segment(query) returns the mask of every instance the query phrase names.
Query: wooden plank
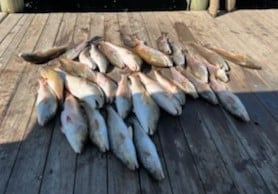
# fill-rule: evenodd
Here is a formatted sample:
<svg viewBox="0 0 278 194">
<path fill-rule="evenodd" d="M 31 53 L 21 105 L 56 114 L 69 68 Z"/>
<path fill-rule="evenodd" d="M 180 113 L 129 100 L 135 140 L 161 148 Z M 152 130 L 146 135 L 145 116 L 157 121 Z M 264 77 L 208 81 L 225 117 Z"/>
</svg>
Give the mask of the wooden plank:
<svg viewBox="0 0 278 194">
<path fill-rule="evenodd" d="M 12 28 L 10 32 L 1 43 L 0 46 L 0 58 L 2 55 L 6 50 L 11 43 L 14 38 L 19 32 L 21 28 L 25 25 L 26 25 L 26 20 L 28 19 L 28 15 L 24 15 L 24 16 L 20 18 L 18 23 Z M 2 66 L 1 67 L 2 69 Z"/>
<path fill-rule="evenodd" d="M 29 15 L 24 15 L 17 24 L 0 44 L 0 76 L 3 70 L 6 66 L 12 55 L 16 55 L 16 49 L 20 43 L 31 22 L 34 17 L 33 18 L 32 14 Z"/>
<path fill-rule="evenodd" d="M 10 32 L 11 30 L 18 22 L 23 15 L 24 14 L 9 14 L 0 24 L 0 44 Z"/>
<path fill-rule="evenodd" d="M 257 30 L 252 30 L 252 32 L 259 40 L 265 42 L 263 43 L 271 49 L 275 49 L 277 52 L 278 46 L 278 45 L 274 44 L 273 43 L 278 41 L 278 37 L 277 30 L 271 20 L 267 19 L 269 18 L 266 16 L 270 14 L 267 12 L 264 13 L 266 14 L 262 14 L 261 11 L 256 10 L 252 11 L 246 12 L 246 16 L 250 22 L 250 24 L 248 21 L 248 25 L 250 29 L 254 28 Z"/>
<path fill-rule="evenodd" d="M 12 56 L 8 62 L 9 63 L 2 72 L 1 74 L 0 81 L 0 95 L 1 99 L 0 104 L 0 122 L 2 119 L 6 112 L 10 102 L 13 97 L 14 93 L 15 90 L 18 84 L 21 79 L 21 76 L 26 66 L 26 63 L 22 62 L 22 59 L 20 59 L 16 56 Z M 40 34 L 42 30 L 48 15 L 44 14 L 38 14 L 40 15 L 36 15 L 36 19 L 33 20 L 29 28 L 27 29 L 26 34 L 22 40 L 18 48 L 19 52 L 28 50 L 32 50 L 35 46 Z M 9 77 L 9 79 L 6 78 Z"/>
<path fill-rule="evenodd" d="M 158 182 L 151 178 L 146 171 L 142 168 L 139 170 L 140 180 L 141 192 L 145 194 L 150 193 L 162 193 L 164 194 L 173 193 L 172 190 L 169 177 L 168 174 L 167 166 L 166 165 L 164 156 L 160 141 L 159 142 L 159 137 L 156 133 L 152 138 L 152 139 L 155 144 L 161 161 L 165 176 L 165 180 Z M 130 31 L 131 34 L 136 33 L 138 37 L 142 40 L 149 42 L 149 38 L 148 38 L 146 29 L 145 28 L 144 23 L 141 16 L 140 17 L 140 13 L 128 13 L 128 20 L 127 31 Z M 120 20 L 120 24 L 124 22 Z"/>
<path fill-rule="evenodd" d="M 245 14 L 244 15 L 240 14 L 235 14 L 231 19 L 239 26 L 242 31 L 245 31 L 244 35 L 245 34 L 249 37 L 248 42 L 248 46 L 253 52 L 252 54 L 256 53 L 257 54 L 253 56 L 258 56 L 258 60 L 262 62 L 263 66 L 267 65 L 268 69 L 263 69 L 263 71 L 259 71 L 268 81 L 267 77 L 271 77 L 268 79 L 274 79 L 276 75 L 273 75 L 273 72 L 278 72 L 278 67 L 276 67 L 275 62 L 278 58 L 276 54 L 278 51 L 278 47 L 275 43 L 274 45 L 273 42 L 277 42 L 278 40 L 272 40 L 274 39 L 267 40 L 267 37 L 271 37 L 271 34 L 276 34 L 275 31 L 271 32 L 266 32 L 267 28 L 262 25 L 261 25 L 256 21 L 259 21 L 259 18 L 256 18 L 256 15 L 257 14 L 253 13 L 249 15 Z M 239 39 L 242 36 L 241 41 L 242 40 L 246 37 L 242 35 L 241 34 L 243 33 L 240 33 Z M 241 21 L 243 17 L 246 22 L 246 23 Z M 265 36 L 269 33 L 270 33 L 269 36 Z M 253 17 L 250 16 L 253 15 Z M 275 81 L 274 84 L 276 83 Z"/>
<path fill-rule="evenodd" d="M 21 144 L 13 170 L 8 183 L 6 193 L 38 193 L 44 169 L 50 141 L 52 132 L 51 131 L 54 127 L 54 123 L 47 127 L 40 127 L 36 122 L 36 115 L 33 111 L 33 115 L 30 121 L 31 123 L 28 127 L 23 138 L 24 140 Z M 25 102 L 24 106 L 20 107 L 26 111 L 29 108 L 31 111 L 36 99 L 34 93 L 30 93 L 30 91 L 26 90 L 26 86 L 34 86 L 37 81 L 38 75 L 38 67 L 27 66 L 22 77 L 22 81 L 18 85 L 16 93 L 12 102 L 10 106 L 16 107 L 18 103 L 17 97 L 19 92 L 20 100 Z M 46 23 L 43 31 L 37 43 L 36 49 L 41 50 L 49 48 L 53 46 L 60 24 L 61 19 L 63 15 L 61 14 L 51 14 L 48 19 Z M 25 178 L 21 179 L 23 175 Z"/>
<path fill-rule="evenodd" d="M 240 52 L 244 52 L 248 50 L 251 52 L 248 45 L 249 41 L 247 44 L 243 44 L 243 39 L 241 40 L 233 33 L 233 29 L 234 30 L 240 31 L 240 27 L 235 24 L 231 27 L 226 24 L 228 20 L 224 20 L 220 19 L 216 20 L 213 20 L 209 18 L 211 22 L 209 22 L 209 26 L 203 26 L 201 31 L 200 28 L 201 24 L 196 25 L 192 25 L 192 27 L 195 31 L 196 35 L 203 38 L 203 42 L 207 44 L 212 43 L 207 40 L 209 40 L 216 35 L 212 33 L 218 33 L 217 29 L 224 31 L 221 35 L 218 35 L 218 39 L 221 40 L 221 44 L 225 44 L 224 48 L 233 50 L 232 49 L 236 48 Z M 232 68 L 237 70 L 234 72 L 243 71 L 246 76 L 243 77 L 246 83 L 250 86 L 251 90 L 260 100 L 264 105 L 271 115 L 277 120 L 278 103 L 273 103 L 277 97 L 276 92 L 277 94 L 277 86 L 270 86 L 269 81 L 267 82 L 261 79 L 261 76 L 257 72 L 259 71 L 245 69 L 243 68 L 238 68 L 236 65 L 230 64 L 233 65 Z M 195 13 L 196 20 L 201 16 L 200 23 L 203 19 L 207 19 L 207 17 L 201 14 Z M 247 53 L 254 57 L 256 50 L 251 53 Z M 210 37 L 208 37 L 207 34 L 211 32 L 213 35 Z M 267 66 L 262 71 L 269 71 Z M 199 31 L 205 32 L 207 33 L 200 34 Z M 186 17 L 190 17 L 190 15 L 186 15 Z M 277 80 L 275 78 L 271 81 Z M 228 43 L 227 40 L 231 40 Z M 230 24 L 233 22 L 229 22 Z"/>
<path fill-rule="evenodd" d="M 0 12 L 0 25 L 1 23 L 8 15 L 7 13 Z"/>
<path fill-rule="evenodd" d="M 191 150 L 203 184 L 205 189 L 206 193 L 244 193 L 244 191 L 241 187 L 239 182 L 235 182 L 231 177 L 229 170 L 226 168 L 225 163 L 222 158 L 210 135 L 199 116 L 197 104 L 201 102 L 193 102 L 193 100 L 189 100 L 186 105 L 182 114 L 179 120 L 184 132 Z M 215 107 L 211 107 L 211 105 L 203 103 L 202 106 L 205 106 L 206 109 L 217 108 Z"/>
<path fill-rule="evenodd" d="M 78 155 L 77 162 L 76 177 L 75 182 L 74 193 L 78 194 L 79 193 L 87 193 L 102 194 L 106 194 L 107 192 L 107 154 L 103 154 L 99 152 L 97 148 L 91 144 L 85 146 L 87 147 L 81 155 Z M 97 36 L 103 36 L 104 32 L 104 18 L 103 14 L 99 13 L 90 14 L 91 21 L 90 22 L 90 37 Z"/>
<path fill-rule="evenodd" d="M 187 99 L 187 102 L 184 108 L 183 112 L 181 116 L 178 120 L 178 122 L 184 133 L 187 141 L 190 146 L 191 151 L 199 173 L 204 186 L 207 193 L 239 193 L 238 187 L 235 183 L 231 178 L 227 170 L 219 152 L 216 147 L 210 136 L 203 125 L 201 120 L 198 120 L 198 113 L 194 107 L 194 103 L 199 103 L 191 99 Z M 168 32 L 170 38 L 176 42 L 178 42 L 178 38 L 171 22 L 168 16 L 168 12 L 163 12 L 161 13 L 157 13 L 153 16 L 157 19 L 157 23 L 161 30 L 161 31 Z M 206 104 L 206 108 L 212 108 L 210 104 Z"/>
<path fill-rule="evenodd" d="M 86 38 L 87 38 L 85 33 L 84 35 L 84 31 L 88 31 L 89 34 L 90 30 L 90 21 L 91 19 L 89 14 L 87 13 L 78 13 L 77 21 L 76 22 L 76 26 L 74 32 L 73 42 L 76 44 L 80 43 Z"/>
<path fill-rule="evenodd" d="M 73 193 L 74 189 L 76 166 L 77 155 L 73 151 L 65 137 L 61 131 L 60 121 L 60 117 L 61 116 L 57 115 L 57 121 L 54 128 L 52 137 L 48 153 L 46 157 L 46 162 L 39 193 L 68 193 Z M 55 44 L 60 44 L 62 45 L 73 41 L 73 36 L 76 22 L 77 14 L 65 13 L 61 22 L 61 25 L 56 39 Z"/>
<path fill-rule="evenodd" d="M 231 128 L 232 135 L 239 140 L 242 144 L 244 149 L 253 160 L 252 161 L 255 167 L 260 173 L 267 182 L 266 184 L 270 187 L 272 192 L 276 190 L 275 186 L 275 173 L 270 172 L 272 171 L 276 172 L 275 162 L 276 158 L 275 153 L 275 145 L 278 145 L 273 142 L 277 138 L 273 138 L 272 142 L 261 132 L 270 127 L 271 126 L 266 126 L 262 128 L 256 126 L 256 122 L 245 125 L 232 118 L 225 113 L 229 121 L 231 121 L 229 126 L 234 126 L 234 128 Z M 259 113 L 255 116 L 257 117 L 262 115 L 267 112 L 262 107 L 258 101 L 254 100 L 254 95 L 246 93 L 241 95 L 239 94 L 244 103 L 248 106 L 245 107 L 252 109 L 249 111 L 251 118 L 255 111 L 256 112 Z M 242 81 L 244 77 L 239 77 L 239 72 L 241 71 L 236 71 L 236 77 L 232 77 L 232 81 L 229 85 L 233 85 L 233 89 L 236 91 L 243 86 L 243 88 L 250 90 L 246 85 L 244 81 Z M 213 30 L 209 38 L 212 44 L 217 44 L 217 41 L 219 41 L 219 37 L 223 37 L 225 35 L 216 33 L 217 30 Z M 206 18 L 203 16 L 198 15 L 198 18 L 195 14 L 194 20 L 198 22 L 198 20 L 207 22 L 206 25 L 212 21 L 206 21 Z M 272 120 L 270 125 L 272 125 L 271 131 L 277 129 L 277 122 Z M 253 107 L 255 103 L 258 106 Z M 241 85 L 235 84 L 237 83 L 241 83 Z M 203 38 L 207 38 L 209 37 L 200 37 Z M 208 28 L 212 28 L 210 25 Z M 261 149 L 263 146 L 264 150 Z M 233 76 L 233 74 L 230 75 Z"/>
<path fill-rule="evenodd" d="M 200 176 L 193 158 L 192 157 L 192 153 L 188 145 L 184 135 L 181 129 L 177 124 L 177 120 L 167 114 L 162 114 L 161 117 L 158 128 L 159 132 L 159 137 L 162 144 L 163 152 L 166 162 L 171 182 L 173 193 L 202 193 L 206 191 L 200 179 Z M 161 34 L 158 24 L 158 22 L 152 13 L 145 13 L 141 15 L 144 21 L 145 26 L 149 36 L 149 43 L 152 47 L 156 48 L 156 40 Z M 186 182 L 182 181 L 186 179 Z M 175 158 L 175 161 L 172 159 Z M 176 178 L 179 177 L 179 179 Z"/>
<path fill-rule="evenodd" d="M 108 165 L 107 163 L 108 169 L 108 193 L 116 193 L 114 194 L 121 193 L 140 193 L 140 189 L 138 173 L 137 171 L 131 171 L 118 159 L 111 153 L 109 153 L 108 156 Z M 104 35 L 105 39 L 117 45 L 122 46 L 123 44 L 120 38 L 119 29 L 119 23 L 117 15 L 112 13 L 105 13 L 104 16 Z M 113 71 L 113 77 L 115 80 L 118 76 L 119 78 L 120 71 L 118 68 L 114 68 Z"/>
<path fill-rule="evenodd" d="M 248 83 L 251 89 L 251 91 L 255 93 L 258 98 L 265 107 L 274 118 L 278 121 L 278 103 L 272 103 L 276 101 L 278 88 L 275 84 L 277 80 L 276 77 L 276 73 L 277 71 L 272 68 L 271 67 L 271 66 L 275 66 L 269 59 L 265 60 L 267 57 L 265 57 L 261 56 L 261 58 L 257 61 L 262 60 L 265 65 L 261 71 L 256 71 L 248 70 L 244 71 L 245 77 L 244 75 L 244 80 Z M 249 52 L 254 51 L 249 55 L 254 56 L 256 55 L 258 50 L 253 50 L 248 48 L 254 47 L 252 46 L 254 45 L 249 45 L 249 40 L 247 44 L 242 44 L 243 39 L 237 38 L 233 38 L 233 36 L 227 36 L 234 41 L 231 41 L 235 44 L 237 44 L 237 48 L 240 49 L 243 47 L 244 51 L 249 49 Z M 233 27 L 233 29 L 238 29 L 241 27 L 236 27 L 236 23 Z M 223 25 L 222 21 L 220 21 L 216 24 Z M 224 33 L 219 36 L 223 37 L 221 38 L 226 37 Z M 259 47 L 259 42 L 255 47 Z M 230 26 L 226 26 L 226 28 L 229 27 Z M 226 46 L 229 48 L 229 45 Z M 269 74 L 270 72 L 271 76 Z M 225 25 L 226 21 L 224 24 Z M 223 28 L 218 28 L 221 29 Z"/>
<path fill-rule="evenodd" d="M 33 102 L 27 99 L 29 98 L 33 98 L 33 95 L 30 91 L 30 86 L 28 82 L 30 80 L 24 80 L 21 85 L 25 84 L 24 90 L 22 88 L 16 92 L 17 85 L 17 81 L 20 79 L 21 75 L 24 71 L 25 65 L 22 65 L 13 57 L 8 66 L 5 70 L 1 75 L 0 79 L 1 79 L 0 85 L 1 95 L 1 116 L 0 133 L 0 152 L 2 156 L 0 164 L 1 177 L 0 182 L 0 193 L 2 193 L 5 189 L 13 169 L 17 155 L 18 151 L 20 145 L 25 131 L 28 125 L 29 119 L 32 112 Z M 20 45 L 19 44 L 20 49 L 26 49 L 24 48 L 33 49 L 34 48 L 43 28 L 48 17 L 48 15 L 44 15 L 38 14 L 35 18 L 29 28 Z M 4 109 L 6 114 L 3 113 Z"/>
</svg>

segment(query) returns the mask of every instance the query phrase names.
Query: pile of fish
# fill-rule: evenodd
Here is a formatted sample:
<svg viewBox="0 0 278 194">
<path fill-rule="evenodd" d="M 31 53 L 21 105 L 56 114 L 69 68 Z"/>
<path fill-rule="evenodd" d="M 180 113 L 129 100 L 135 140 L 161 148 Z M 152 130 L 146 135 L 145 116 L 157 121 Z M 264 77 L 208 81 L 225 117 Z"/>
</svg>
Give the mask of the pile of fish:
<svg viewBox="0 0 278 194">
<path fill-rule="evenodd" d="M 48 50 L 31 53 L 21 53 L 20 56 L 26 61 L 37 64 L 43 64 L 53 59 L 52 65 L 45 65 L 40 67 L 40 73 L 39 86 L 36 106 L 38 123 L 43 126 L 59 115 L 61 123 L 61 130 L 75 153 L 81 153 L 88 137 L 101 152 L 112 151 L 129 169 L 134 170 L 138 168 L 140 163 L 155 179 L 160 180 L 164 178 L 163 169 L 155 145 L 150 137 L 156 132 L 161 109 L 174 116 L 180 116 L 186 102 L 186 95 L 195 99 L 200 97 L 214 105 L 220 104 L 233 115 L 246 122 L 250 120 L 249 116 L 244 106 L 238 97 L 227 89 L 223 82 L 230 81 L 227 73 L 230 69 L 226 59 L 244 67 L 259 69 L 261 68 L 248 56 L 216 48 L 206 47 L 192 42 L 182 46 L 169 40 L 167 33 L 162 33 L 157 40 L 158 49 L 150 47 L 133 35 L 120 33 L 125 47 L 121 47 L 97 37 L 85 40 L 76 46 L 71 48 L 65 46 L 52 48 Z M 106 74 L 109 70 L 110 65 L 120 69 L 120 78 L 118 83 Z M 151 73 L 144 73 L 144 67 L 148 63 L 152 68 Z"/>
</svg>

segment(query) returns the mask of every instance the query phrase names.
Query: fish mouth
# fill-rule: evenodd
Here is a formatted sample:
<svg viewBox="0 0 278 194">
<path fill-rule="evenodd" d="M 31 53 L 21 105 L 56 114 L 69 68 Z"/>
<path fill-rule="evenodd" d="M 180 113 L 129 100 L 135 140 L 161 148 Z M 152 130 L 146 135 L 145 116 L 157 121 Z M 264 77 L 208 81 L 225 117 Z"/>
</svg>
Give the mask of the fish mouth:
<svg viewBox="0 0 278 194">
<path fill-rule="evenodd" d="M 88 41 L 89 45 L 90 44 L 98 45 L 101 41 L 104 41 L 104 37 L 102 36 L 95 36 L 89 40 Z"/>
</svg>

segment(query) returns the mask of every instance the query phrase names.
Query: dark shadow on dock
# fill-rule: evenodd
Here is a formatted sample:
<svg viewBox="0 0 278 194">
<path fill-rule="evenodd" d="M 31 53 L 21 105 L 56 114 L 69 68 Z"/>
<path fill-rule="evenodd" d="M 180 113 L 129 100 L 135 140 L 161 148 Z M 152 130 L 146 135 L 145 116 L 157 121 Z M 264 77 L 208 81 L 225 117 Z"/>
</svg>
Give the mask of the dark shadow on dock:
<svg viewBox="0 0 278 194">
<path fill-rule="evenodd" d="M 270 91 L 268 92 L 246 93 L 236 93 L 246 107 L 252 119 L 249 123 L 245 123 L 233 117 L 219 106 L 213 106 L 201 99 L 195 100 L 188 97 L 181 116 L 174 117 L 162 112 L 158 131 L 154 137 L 156 145 L 159 149 L 160 158 L 165 162 L 164 170 L 167 175 L 166 180 L 158 183 L 149 177 L 144 170 L 132 172 L 126 168 L 110 153 L 102 154 L 91 143 L 87 143 L 82 154 L 76 155 L 72 150 L 65 137 L 60 131 L 59 116 L 44 127 L 40 127 L 35 120 L 31 118 L 29 126 L 25 131 L 25 136 L 22 141 L 9 142 L 0 145 L 0 168 L 1 172 L 0 187 L 0 193 L 79 193 L 81 188 L 92 193 L 107 193 L 107 185 L 114 184 L 111 172 L 120 172 L 122 176 L 113 175 L 122 182 L 130 182 L 137 185 L 137 193 L 141 193 L 139 184 L 146 184 L 142 187 L 151 187 L 162 188 L 167 184 L 176 184 L 174 177 L 181 179 L 186 182 L 192 174 L 183 174 L 186 172 L 197 173 L 204 186 L 203 190 L 214 192 L 218 189 L 214 181 L 217 180 L 215 169 L 201 166 L 203 163 L 211 165 L 220 161 L 221 165 L 217 166 L 218 170 L 228 172 L 230 181 L 233 186 L 229 187 L 236 193 L 242 193 L 245 189 L 254 187 L 254 191 L 258 188 L 265 193 L 278 192 L 277 184 L 277 170 L 278 128 L 278 104 L 277 99 L 278 91 Z M 14 129 L 5 129 L 1 128 L 0 133 L 12 137 Z M 206 150 L 210 153 L 196 153 L 196 149 Z M 179 165 L 170 168 L 171 161 L 175 161 Z M 143 182 L 138 181 L 138 177 L 145 177 Z M 242 176 L 240 180 L 236 179 L 238 175 Z M 221 184 L 224 184 L 226 180 L 221 180 Z M 177 185 L 182 189 L 185 185 Z M 191 184 L 197 184 L 191 179 Z M 191 161 L 196 161 L 192 164 L 188 165 Z M 180 171 L 171 171 L 178 168 Z M 196 168 L 191 170 L 192 165 Z M 205 159 L 204 155 L 209 154 Z M 186 146 L 181 149 L 181 145 Z M 184 150 L 192 150 L 188 152 Z"/>
</svg>

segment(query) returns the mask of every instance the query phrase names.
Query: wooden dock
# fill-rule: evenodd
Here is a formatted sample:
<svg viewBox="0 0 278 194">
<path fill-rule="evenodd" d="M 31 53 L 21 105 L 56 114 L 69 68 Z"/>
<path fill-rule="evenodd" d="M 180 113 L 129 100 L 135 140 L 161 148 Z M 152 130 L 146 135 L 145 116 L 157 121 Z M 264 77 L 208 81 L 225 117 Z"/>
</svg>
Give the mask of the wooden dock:
<svg viewBox="0 0 278 194">
<path fill-rule="evenodd" d="M 278 194 L 278 25 L 278 10 L 241 10 L 213 19 L 205 12 L 162 12 L 120 13 L 61 13 L 39 14 L 0 14 L 0 193 L 7 194 L 13 193 L 30 194 L 45 193 L 108 194 L 153 194 L 222 193 Z M 163 113 L 159 123 L 158 132 L 153 138 L 158 150 L 166 177 L 162 182 L 157 182 L 150 178 L 144 169 L 135 172 L 129 171 L 112 153 L 102 154 L 89 143 L 81 155 L 74 154 L 59 127 L 59 118 L 45 127 L 38 126 L 35 113 L 36 87 L 38 68 L 23 61 L 17 56 L 18 52 L 40 50 L 82 40 L 81 28 L 90 29 L 90 35 L 102 35 L 114 43 L 121 45 L 119 29 L 125 25 L 131 32 L 136 33 L 150 45 L 155 47 L 155 41 L 162 31 L 168 32 L 173 40 L 178 40 L 184 35 L 175 31 L 174 23 L 179 21 L 188 25 L 198 41 L 216 46 L 248 54 L 263 64 L 263 69 L 259 71 L 244 69 L 231 63 L 231 82 L 227 85 L 244 103 L 251 117 L 251 123 L 244 123 L 231 116 L 219 106 L 213 106 L 202 100 L 188 99 L 181 116 L 176 118 Z"/>
</svg>

